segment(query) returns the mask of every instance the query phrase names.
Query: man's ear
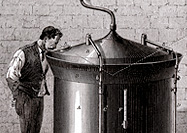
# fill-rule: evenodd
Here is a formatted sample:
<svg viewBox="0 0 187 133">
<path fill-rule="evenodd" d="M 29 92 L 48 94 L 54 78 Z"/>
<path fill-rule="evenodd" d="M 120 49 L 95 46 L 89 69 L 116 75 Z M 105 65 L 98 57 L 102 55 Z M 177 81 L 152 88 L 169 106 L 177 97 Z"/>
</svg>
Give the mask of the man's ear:
<svg viewBox="0 0 187 133">
<path fill-rule="evenodd" d="M 44 37 L 43 41 L 44 41 L 45 44 L 47 42 L 45 41 L 49 38 L 48 37 Z"/>
</svg>

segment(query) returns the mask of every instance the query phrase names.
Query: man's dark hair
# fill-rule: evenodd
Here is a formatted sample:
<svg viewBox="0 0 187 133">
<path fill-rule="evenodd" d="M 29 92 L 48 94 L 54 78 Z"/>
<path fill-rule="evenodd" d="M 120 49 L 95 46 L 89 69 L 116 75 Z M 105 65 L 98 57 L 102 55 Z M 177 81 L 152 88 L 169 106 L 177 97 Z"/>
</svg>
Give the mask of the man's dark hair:
<svg viewBox="0 0 187 133">
<path fill-rule="evenodd" d="M 41 41 L 42 40 L 46 37 L 50 38 L 48 39 L 55 38 L 55 36 L 60 35 L 58 36 L 62 37 L 62 34 L 59 29 L 55 28 L 52 26 L 48 26 L 44 28 L 41 35 L 40 36 Z"/>
</svg>

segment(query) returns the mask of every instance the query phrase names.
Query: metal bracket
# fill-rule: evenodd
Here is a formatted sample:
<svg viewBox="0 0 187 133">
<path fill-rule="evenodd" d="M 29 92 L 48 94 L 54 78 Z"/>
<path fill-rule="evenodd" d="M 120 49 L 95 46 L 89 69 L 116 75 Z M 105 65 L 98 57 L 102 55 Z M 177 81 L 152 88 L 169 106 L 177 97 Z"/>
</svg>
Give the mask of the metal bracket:
<svg viewBox="0 0 187 133">
<path fill-rule="evenodd" d="M 166 44 L 164 43 L 161 45 L 155 43 L 147 39 L 147 35 L 143 33 L 141 37 L 141 42 L 143 45 L 147 45 L 147 43 L 151 44 L 163 50 L 164 51 L 168 52 L 169 53 L 173 53 L 173 49 L 164 45 Z"/>
</svg>

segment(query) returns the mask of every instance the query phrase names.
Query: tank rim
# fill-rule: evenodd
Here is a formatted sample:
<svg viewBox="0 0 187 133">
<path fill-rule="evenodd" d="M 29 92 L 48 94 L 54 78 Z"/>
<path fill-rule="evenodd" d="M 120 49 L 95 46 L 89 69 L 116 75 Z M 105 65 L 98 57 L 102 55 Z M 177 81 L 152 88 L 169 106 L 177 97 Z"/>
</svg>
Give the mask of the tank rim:
<svg viewBox="0 0 187 133">
<path fill-rule="evenodd" d="M 146 65 L 157 64 L 167 62 L 176 60 L 176 58 L 171 59 L 165 60 L 153 62 L 149 62 L 135 63 L 126 63 L 116 64 L 112 64 L 106 63 L 108 64 L 102 64 L 105 66 L 109 66 L 118 65 L 116 66 L 125 65 L 134 65 L 132 66 L 137 65 Z M 99 65 L 99 63 L 96 64 L 92 63 L 94 64 L 86 63 L 77 63 L 61 59 L 57 58 L 47 55 L 46 56 L 46 57 L 51 59 L 54 60 L 68 63 L 73 64 L 82 65 L 86 65 L 90 66 L 95 65 Z M 177 53 L 176 53 L 178 57 L 179 62 L 180 62 L 183 56 L 181 55 L 183 54 Z"/>
</svg>

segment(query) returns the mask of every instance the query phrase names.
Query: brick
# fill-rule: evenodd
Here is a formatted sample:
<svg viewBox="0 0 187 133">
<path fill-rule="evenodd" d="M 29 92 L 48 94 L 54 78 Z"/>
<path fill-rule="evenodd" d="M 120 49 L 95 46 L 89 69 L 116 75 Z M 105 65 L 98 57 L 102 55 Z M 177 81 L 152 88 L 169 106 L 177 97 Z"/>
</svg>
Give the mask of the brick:
<svg viewBox="0 0 187 133">
<path fill-rule="evenodd" d="M 178 89 L 177 92 L 177 100 L 185 100 L 186 98 L 185 89 L 183 87 L 182 89 Z"/>
<path fill-rule="evenodd" d="M 177 16 L 180 17 L 185 17 L 187 15 L 187 11 L 186 6 L 177 6 L 176 13 L 177 11 Z"/>
<path fill-rule="evenodd" d="M 162 29 L 161 31 L 160 29 L 159 37 L 159 41 L 167 43 L 169 43 L 173 42 L 177 40 L 177 33 L 176 35 L 177 30 L 175 29 Z"/>
<path fill-rule="evenodd" d="M 19 2 L 19 0 L 3 0 L 2 3 L 2 5 L 12 5 L 20 3 Z"/>
<path fill-rule="evenodd" d="M 176 13 L 177 9 L 177 6 L 161 6 L 159 9 L 159 15 L 163 17 L 173 17 L 177 16 L 177 11 Z"/>
<path fill-rule="evenodd" d="M 134 1 L 132 0 L 117 0 L 117 5 L 120 6 L 134 5 Z"/>
<path fill-rule="evenodd" d="M 106 6 L 113 5 L 117 4 L 116 3 L 116 0 L 107 0 L 105 1 L 105 0 L 101 2 Z M 95 0 L 99 2 L 100 5 L 101 1 L 99 0 Z M 89 0 L 92 1 L 94 0 Z"/>
<path fill-rule="evenodd" d="M 0 17 L 0 21 L 1 25 L 0 27 L 3 28 L 12 28 L 21 27 L 22 25 L 22 21 L 21 17 L 11 16 L 7 16 L 3 17 Z"/>
<path fill-rule="evenodd" d="M 14 33 L 15 39 L 15 40 L 22 41 L 34 41 L 38 39 L 41 33 L 41 30 L 39 29 L 31 29 L 33 28 L 29 29 L 24 28 L 22 29 L 16 29 Z"/>
<path fill-rule="evenodd" d="M 132 16 L 139 16 L 143 15 L 143 9 L 139 6 L 126 6 L 125 8 L 123 7 L 119 9 L 119 13 L 121 13 L 118 15 Z"/>
<path fill-rule="evenodd" d="M 18 10 L 17 6 L 11 6 L 11 8 L 7 5 L 3 5 L 5 6 L 1 6 L 0 14 L 3 15 L 12 15 L 16 14 Z"/>
<path fill-rule="evenodd" d="M 4 43 L 2 41 L 0 44 L 0 53 L 5 54 L 7 53 L 8 55 L 7 50 L 8 49 L 6 45 L 2 44 Z M 2 61 L 1 62 L 2 64 Z"/>
<path fill-rule="evenodd" d="M 6 21 L 5 23 L 6 18 L 0 17 L 0 29 L 4 28 L 5 26 L 5 25 Z M 0 39 L 1 37 L 3 35 L 0 35 Z"/>
<path fill-rule="evenodd" d="M 88 24 L 89 28 L 100 29 L 104 28 L 103 27 L 104 22 L 104 18 L 103 18 L 99 16 L 94 15 L 92 16 L 88 16 L 87 20 L 88 18 Z"/>
<path fill-rule="evenodd" d="M 148 18 L 144 16 L 130 16 L 128 17 L 127 17 L 123 20 L 121 21 L 125 21 L 122 23 L 127 26 L 125 27 L 139 29 L 140 28 L 141 29 L 150 28 L 150 25 L 149 18 Z"/>
<path fill-rule="evenodd" d="M 148 28 L 150 27 L 149 18 L 142 16 L 143 17 L 139 16 L 122 16 L 117 18 L 120 18 L 118 19 L 117 20 L 117 26 L 121 28 L 128 28 L 137 29 L 141 29 L 141 28 L 143 29 Z"/>
<path fill-rule="evenodd" d="M 169 28 L 173 28 L 177 29 L 180 28 L 178 29 L 185 28 L 187 27 L 187 22 L 185 17 L 169 17 Z"/>
<path fill-rule="evenodd" d="M 27 16 L 23 18 L 23 28 L 39 28 L 40 24 L 40 18 L 37 16 Z"/>
<path fill-rule="evenodd" d="M 52 17 L 53 18 L 48 20 L 52 22 L 50 23 L 53 23 L 53 20 L 57 26 L 58 24 L 60 28 L 61 27 L 63 29 L 67 29 L 71 27 L 74 27 L 74 23 L 77 23 L 75 22 L 78 21 L 82 21 L 80 20 L 74 20 L 76 21 L 74 22 L 73 17 L 74 16 L 59 16 L 61 17 L 57 17 L 59 18 L 55 20 L 55 19 L 56 18 Z M 44 23 L 45 25 L 45 22 Z"/>
<path fill-rule="evenodd" d="M 103 0 L 102 1 L 100 0 L 87 0 L 87 1 L 91 1 L 92 5 L 102 7 L 110 6 L 111 5 L 115 5 L 116 4 L 116 0 L 105 0 L 107 1 Z M 85 0 L 85 1 L 86 1 L 86 0 Z"/>
<path fill-rule="evenodd" d="M 5 47 L 7 47 L 7 53 L 11 56 L 7 56 L 6 58 L 8 61 L 7 60 L 8 64 L 10 60 L 16 50 L 20 47 L 24 45 L 24 42 L 21 43 L 20 41 L 10 41 L 12 42 L 8 41 L 2 41 L 2 45 Z"/>
<path fill-rule="evenodd" d="M 186 47 L 186 43 L 185 40 L 186 42 L 185 30 L 181 29 L 177 29 L 175 33 L 176 34 L 172 34 L 176 36 L 176 39 L 170 42 L 169 43 L 169 47 L 172 47 L 178 51 L 182 50 L 180 51 L 186 51 L 186 49 L 183 49 L 179 47 L 176 46 L 179 45 L 179 46 L 182 45 Z"/>
<path fill-rule="evenodd" d="M 187 76 L 186 73 L 187 75 L 187 68 L 185 64 L 181 63 L 180 63 L 179 67 L 178 71 L 179 70 L 178 74 L 181 76 Z"/>
<path fill-rule="evenodd" d="M 19 3 L 27 6 L 28 5 L 35 5 L 38 0 L 19 0 Z M 48 1 L 49 0 L 47 0 L 47 1 Z"/>
<path fill-rule="evenodd" d="M 105 16 L 110 16 L 105 12 L 100 11 L 96 10 L 93 10 L 93 15 L 102 17 Z M 91 15 L 92 15 L 92 14 L 91 13 Z"/>
<path fill-rule="evenodd" d="M 162 17 L 152 16 L 150 20 L 150 24 L 151 22 L 150 27 L 154 29 L 159 29 L 168 28 L 169 26 L 169 21 L 167 17 Z"/>
<path fill-rule="evenodd" d="M 17 14 L 20 15 L 32 15 L 32 6 L 30 5 L 27 6 L 23 5 L 18 5 L 18 7 Z"/>
<path fill-rule="evenodd" d="M 0 40 L 14 40 L 14 33 L 15 29 L 14 28 L 10 28 L 8 29 L 0 29 L 1 35 L 0 36 Z"/>
<path fill-rule="evenodd" d="M 140 0 L 142 1 L 138 0 L 134 0 L 134 4 L 137 5 L 150 5 L 151 4 L 151 0 Z"/>
<path fill-rule="evenodd" d="M 80 15 L 81 13 L 81 8 L 83 7 L 79 6 L 74 5 L 76 6 L 66 5 L 64 7 L 64 15 Z"/>
<path fill-rule="evenodd" d="M 143 29 L 150 28 L 150 19 L 147 17 L 143 16 L 140 16 L 132 18 L 134 19 L 133 22 L 134 20 L 134 25 L 132 26 L 136 29 L 137 28 L 139 28 Z"/>
<path fill-rule="evenodd" d="M 169 5 L 185 5 L 186 3 L 185 4 L 186 0 L 176 0 L 178 1 L 174 0 L 168 0 Z"/>
<path fill-rule="evenodd" d="M 187 124 L 187 117 L 185 112 L 178 112 L 177 115 L 177 120 L 179 125 L 183 124 Z M 187 103 L 185 102 L 183 102 L 182 105 Z"/>
<path fill-rule="evenodd" d="M 63 6 L 50 6 L 49 9 L 49 15 L 56 16 L 62 15 L 63 13 Z"/>
<path fill-rule="evenodd" d="M 45 27 L 51 25 L 51 26 L 60 27 L 60 26 L 62 22 L 59 22 L 59 18 L 56 16 L 40 16 L 40 17 L 39 21 L 41 30 Z"/>
<path fill-rule="evenodd" d="M 43 6 L 33 6 L 33 15 L 40 15 L 38 16 L 45 15 L 49 15 L 49 6 L 47 5 Z"/>
<path fill-rule="evenodd" d="M 73 0 L 63 1 L 65 0 L 55 0 L 54 5 L 70 5 L 71 4 Z M 78 0 L 76 0 L 76 1 L 77 1 Z"/>
<path fill-rule="evenodd" d="M 79 29 L 63 29 L 64 36 L 62 36 L 68 40 L 75 41 L 81 40 L 83 37 L 82 33 L 81 35 L 83 29 L 81 28 Z"/>
<path fill-rule="evenodd" d="M 185 28 L 180 28 L 182 29 L 178 29 L 177 32 L 177 39 L 176 43 L 179 42 L 183 43 L 185 46 L 186 42 L 183 40 L 186 40 L 187 36 L 186 37 L 187 29 Z"/>
<path fill-rule="evenodd" d="M 13 15 L 11 16 L 15 15 L 13 16 L 18 15 L 31 15 L 32 13 L 32 6 L 18 5 L 10 5 L 12 6 L 8 5 L 5 5 L 1 7 L 0 14 L 5 15 Z"/>
<path fill-rule="evenodd" d="M 143 11 L 143 15 L 148 16 L 158 16 L 158 11 L 159 7 L 157 6 L 149 5 L 145 5 L 143 4 L 140 6 Z"/>
<path fill-rule="evenodd" d="M 181 78 L 178 82 L 178 87 L 180 87 L 185 88 L 187 85 L 187 81 L 186 83 L 187 79 L 187 76 L 181 76 Z"/>
<path fill-rule="evenodd" d="M 81 9 L 80 14 L 83 15 L 93 15 L 96 10 L 89 9 L 84 7 L 81 7 L 83 8 L 79 8 Z M 100 13 L 97 14 L 99 14 L 103 13 L 100 11 L 96 11 Z M 106 14 L 106 13 L 105 12 L 105 14 Z"/>
<path fill-rule="evenodd" d="M 111 21 L 111 17 L 107 15 L 108 16 L 104 16 L 104 20 L 102 21 L 104 21 L 103 28 L 106 29 L 110 29 Z M 121 19 L 116 16 L 116 27 L 117 29 L 120 28 L 124 28 L 122 27 L 121 27 L 119 22 L 118 19 Z"/>
<path fill-rule="evenodd" d="M 54 5 L 81 5 L 80 0 L 70 0 L 66 1 L 62 0 L 55 0 L 53 4 Z"/>
<path fill-rule="evenodd" d="M 73 16 L 72 19 L 71 23 L 68 23 L 66 24 L 69 25 L 71 24 L 71 27 L 74 28 L 82 27 L 83 28 L 89 28 L 90 26 L 88 24 L 88 17 L 85 15 L 79 15 L 77 16 Z M 94 23 L 93 21 L 93 25 L 96 25 Z"/>
<path fill-rule="evenodd" d="M 9 58 L 8 55 L 9 57 L 9 53 L 0 52 L 2 53 L 0 56 L 0 64 L 7 64 L 8 62 L 6 61 L 9 61 L 5 58 Z M 6 66 L 1 65 L 3 66 L 3 67 L 1 67 L 0 67 L 2 70 L 2 72 L 6 72 L 3 70 L 3 68 L 4 67 Z M 4 73 L 1 73 L 1 76 L 4 76 Z"/>
<path fill-rule="evenodd" d="M 151 5 L 163 6 L 167 4 L 168 4 L 168 0 L 151 0 Z"/>
<path fill-rule="evenodd" d="M 158 39 L 159 33 L 158 29 L 137 29 L 135 30 L 136 34 L 135 39 L 137 40 L 141 40 L 141 35 L 144 34 L 142 33 L 147 34 L 148 39 L 156 43 L 158 42 Z"/>
<path fill-rule="evenodd" d="M 36 0 L 35 5 L 41 5 L 39 6 L 50 5 L 51 7 L 52 4 L 56 2 L 56 0 L 55 1 L 53 0 Z"/>
</svg>

